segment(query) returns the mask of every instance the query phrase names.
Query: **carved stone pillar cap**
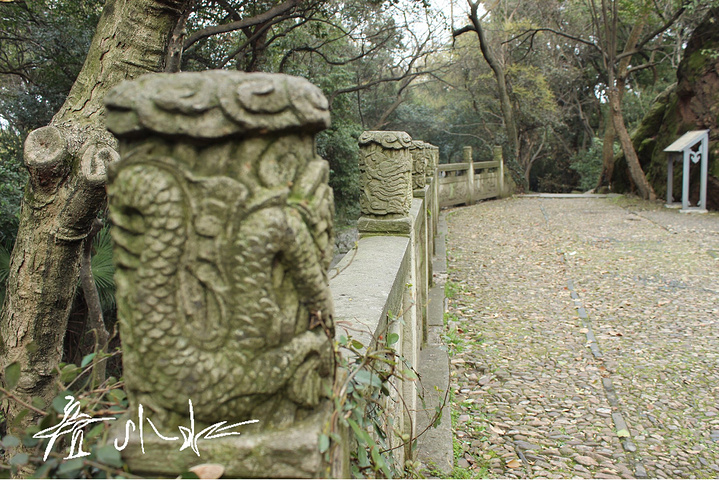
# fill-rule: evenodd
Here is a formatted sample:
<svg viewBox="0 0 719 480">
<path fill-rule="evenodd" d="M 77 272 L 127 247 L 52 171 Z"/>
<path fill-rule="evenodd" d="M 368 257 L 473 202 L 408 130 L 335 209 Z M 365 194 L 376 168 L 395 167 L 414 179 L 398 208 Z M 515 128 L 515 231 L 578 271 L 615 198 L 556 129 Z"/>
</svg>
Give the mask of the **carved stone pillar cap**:
<svg viewBox="0 0 719 480">
<path fill-rule="evenodd" d="M 118 137 L 132 137 L 152 132 L 174 136 L 183 136 L 200 139 L 214 139 L 226 137 L 242 137 L 254 134 L 299 130 L 312 133 L 327 128 L 330 123 L 329 105 L 321 90 L 303 78 L 279 74 L 232 72 L 216 70 L 197 73 L 149 74 L 132 81 L 122 82 L 105 96 L 107 128 Z"/>
<path fill-rule="evenodd" d="M 402 149 L 412 147 L 412 141 L 411 137 L 408 133 L 401 131 L 364 131 L 360 137 L 358 142 L 360 146 L 369 145 L 367 144 L 375 143 L 380 145 L 384 148 L 391 149 Z"/>
<path fill-rule="evenodd" d="M 423 141 L 419 140 L 412 140 L 410 149 L 420 149 L 429 148 L 430 145 Z"/>
</svg>

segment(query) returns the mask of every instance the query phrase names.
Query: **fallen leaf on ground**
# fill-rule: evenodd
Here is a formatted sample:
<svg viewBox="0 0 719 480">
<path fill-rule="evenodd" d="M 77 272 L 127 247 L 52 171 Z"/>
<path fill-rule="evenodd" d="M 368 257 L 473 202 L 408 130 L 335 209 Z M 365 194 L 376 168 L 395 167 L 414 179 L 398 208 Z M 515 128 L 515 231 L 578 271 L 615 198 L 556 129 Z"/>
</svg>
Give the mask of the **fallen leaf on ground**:
<svg viewBox="0 0 719 480">
<path fill-rule="evenodd" d="M 521 462 L 520 462 L 516 459 L 512 459 L 506 463 L 506 466 L 513 469 L 518 468 L 521 466 Z"/>
<path fill-rule="evenodd" d="M 188 470 L 193 473 L 194 473 L 201 479 L 220 479 L 224 473 L 225 467 L 219 464 L 201 464 L 193 467 Z"/>
</svg>

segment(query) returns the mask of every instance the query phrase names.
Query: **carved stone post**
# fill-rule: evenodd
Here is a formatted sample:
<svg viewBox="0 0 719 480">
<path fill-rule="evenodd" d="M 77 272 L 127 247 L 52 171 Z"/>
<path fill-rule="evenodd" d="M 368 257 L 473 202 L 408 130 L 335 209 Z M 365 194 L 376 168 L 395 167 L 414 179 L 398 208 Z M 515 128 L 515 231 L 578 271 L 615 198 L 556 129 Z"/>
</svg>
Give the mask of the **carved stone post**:
<svg viewBox="0 0 719 480">
<path fill-rule="evenodd" d="M 412 141 L 411 144 L 410 151 L 413 163 L 412 169 L 413 195 L 416 197 L 425 197 L 426 173 L 428 162 L 429 151 L 428 146 L 424 141 Z"/>
<path fill-rule="evenodd" d="M 131 410 L 113 433 L 132 472 L 156 477 L 173 476 L 195 464 L 221 463 L 227 477 L 313 477 L 330 475 L 329 465 L 318 449 L 319 433 L 329 433 L 330 401 L 334 373 L 332 305 L 326 274 L 333 249 L 333 195 L 328 185 L 329 165 L 316 155 L 314 134 L 329 125 L 328 103 L 319 89 L 302 79 L 281 75 L 212 71 L 202 73 L 158 74 L 123 83 L 107 95 L 107 126 L 120 140 L 121 160 L 112 167 L 108 191 L 115 249 L 118 314 L 122 333 L 124 372 Z"/>
<path fill-rule="evenodd" d="M 360 233 L 410 234 L 411 229 L 411 221 L 409 217 L 413 194 L 412 183 L 412 157 L 409 150 L 412 144 L 411 137 L 405 132 L 366 131 L 359 138 L 360 152 L 359 166 L 360 174 L 360 200 L 361 216 L 357 223 Z"/>
<path fill-rule="evenodd" d="M 440 211 L 439 200 L 439 177 L 437 174 L 437 169 L 439 162 L 439 147 L 429 144 L 430 149 L 429 162 L 427 166 L 427 172 L 428 176 L 433 177 L 432 184 L 432 192 L 433 198 L 432 207 L 432 214 L 433 232 L 438 232 L 438 220 Z M 434 243 L 433 245 L 433 254 L 434 252 Z"/>
<path fill-rule="evenodd" d="M 427 171 L 427 176 L 432 177 L 436 175 L 436 171 L 439 160 L 439 147 L 431 144 L 426 144 L 426 147 L 429 149 L 428 162 L 426 169 Z"/>
</svg>

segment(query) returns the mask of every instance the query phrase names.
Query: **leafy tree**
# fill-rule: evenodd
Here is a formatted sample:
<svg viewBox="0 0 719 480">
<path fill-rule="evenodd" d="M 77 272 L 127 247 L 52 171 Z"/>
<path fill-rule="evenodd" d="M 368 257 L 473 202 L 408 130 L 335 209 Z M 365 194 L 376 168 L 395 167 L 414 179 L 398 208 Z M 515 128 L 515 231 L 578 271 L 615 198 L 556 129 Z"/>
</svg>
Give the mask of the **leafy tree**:
<svg viewBox="0 0 719 480">
<path fill-rule="evenodd" d="M 358 139 L 363 130 L 359 125 L 340 121 L 333 124 L 331 128 L 319 134 L 317 140 L 317 147 L 319 155 L 328 160 L 330 164 L 330 185 L 335 193 L 335 203 L 338 215 L 337 224 L 350 223 L 359 216 L 359 152 Z"/>
<path fill-rule="evenodd" d="M 0 128 L 0 244 L 11 251 L 18 227 L 22 189 L 27 181 L 27 173 L 22 163 L 21 155 L 22 149 L 21 136 L 7 128 Z"/>
<path fill-rule="evenodd" d="M 581 177 L 579 188 L 584 191 L 590 190 L 596 186 L 599 177 L 602 171 L 603 149 L 603 140 L 600 138 L 595 138 L 591 145 L 587 150 L 579 152 L 572 158 L 571 168 L 577 172 Z"/>
<path fill-rule="evenodd" d="M 520 143 L 519 132 L 510 95 L 509 82 L 507 76 L 507 66 L 497 50 L 493 49 L 486 34 L 485 28 L 479 15 L 480 0 L 467 0 L 469 8 L 468 16 L 471 24 L 454 31 L 453 35 L 458 36 L 466 32 L 474 31 L 478 39 L 481 52 L 492 71 L 496 80 L 498 97 L 511 158 L 516 160 L 520 155 Z"/>
<path fill-rule="evenodd" d="M 0 114 L 9 128 L 23 136 L 31 130 L 49 123 L 54 113 L 60 108 L 83 64 L 103 4 L 103 0 L 17 0 L 12 2 L 0 3 L 0 35 L 2 42 L 0 53 Z"/>
<path fill-rule="evenodd" d="M 599 61 L 594 61 L 594 66 L 600 74 L 601 83 L 595 84 L 595 89 L 603 95 L 609 106 L 609 116 L 606 124 L 604 140 L 604 166 L 599 185 L 605 184 L 611 176 L 613 165 L 613 143 L 615 133 L 619 138 L 633 180 L 643 198 L 655 198 L 654 191 L 645 176 L 633 147 L 622 108 L 622 99 L 629 86 L 636 88 L 631 81 L 642 70 L 655 68 L 661 61 L 673 57 L 676 52 L 675 31 L 679 21 L 694 2 L 689 0 L 675 0 L 630 2 L 622 0 L 573 0 L 565 3 L 559 13 L 561 17 L 572 19 L 566 24 L 573 26 L 572 30 L 551 26 L 544 26 L 527 30 L 519 35 L 533 39 L 538 32 L 547 31 L 587 46 L 599 55 Z"/>
</svg>

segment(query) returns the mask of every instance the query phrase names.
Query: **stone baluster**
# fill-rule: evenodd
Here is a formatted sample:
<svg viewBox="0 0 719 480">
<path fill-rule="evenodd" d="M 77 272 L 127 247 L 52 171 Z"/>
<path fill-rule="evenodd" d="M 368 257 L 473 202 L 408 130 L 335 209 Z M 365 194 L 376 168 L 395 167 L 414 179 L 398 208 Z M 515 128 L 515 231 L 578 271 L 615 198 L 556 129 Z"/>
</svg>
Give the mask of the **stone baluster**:
<svg viewBox="0 0 719 480">
<path fill-rule="evenodd" d="M 173 477 L 199 462 L 224 465 L 226 477 L 321 477 L 333 474 L 318 446 L 319 433 L 326 433 L 333 406 L 327 396 L 334 382 L 332 301 L 326 274 L 333 250 L 333 194 L 328 185 L 329 165 L 316 155 L 315 134 L 329 125 L 328 103 L 320 90 L 303 79 L 281 75 L 219 71 L 197 73 L 157 74 L 122 83 L 106 96 L 108 129 L 119 138 L 121 159 L 112 167 L 108 190 L 116 267 L 117 299 L 129 412 L 113 433 L 131 472 L 152 477 Z M 251 422 L 222 431 L 242 434 L 207 439 L 222 421 L 228 425 Z"/>
<path fill-rule="evenodd" d="M 499 163 L 498 174 L 498 193 L 500 197 L 504 196 L 505 192 L 504 181 L 504 164 L 502 146 L 495 146 L 493 149 L 493 159 Z"/>
<path fill-rule="evenodd" d="M 436 176 L 436 171 L 439 161 L 439 147 L 431 144 L 426 144 L 429 151 L 427 169 L 427 176 L 433 177 Z"/>
<path fill-rule="evenodd" d="M 472 155 L 472 146 L 464 146 L 463 149 L 463 162 L 468 166 L 467 173 L 467 197 L 466 204 L 470 206 L 473 202 L 474 196 L 474 167 Z"/>
<path fill-rule="evenodd" d="M 366 131 L 359 138 L 360 152 L 359 164 L 360 176 L 360 200 L 361 216 L 357 223 L 360 234 L 373 234 L 378 233 L 407 235 L 411 232 L 412 224 L 409 215 L 413 197 L 412 158 L 409 149 L 412 145 L 411 137 L 406 132 L 380 131 Z"/>
</svg>

